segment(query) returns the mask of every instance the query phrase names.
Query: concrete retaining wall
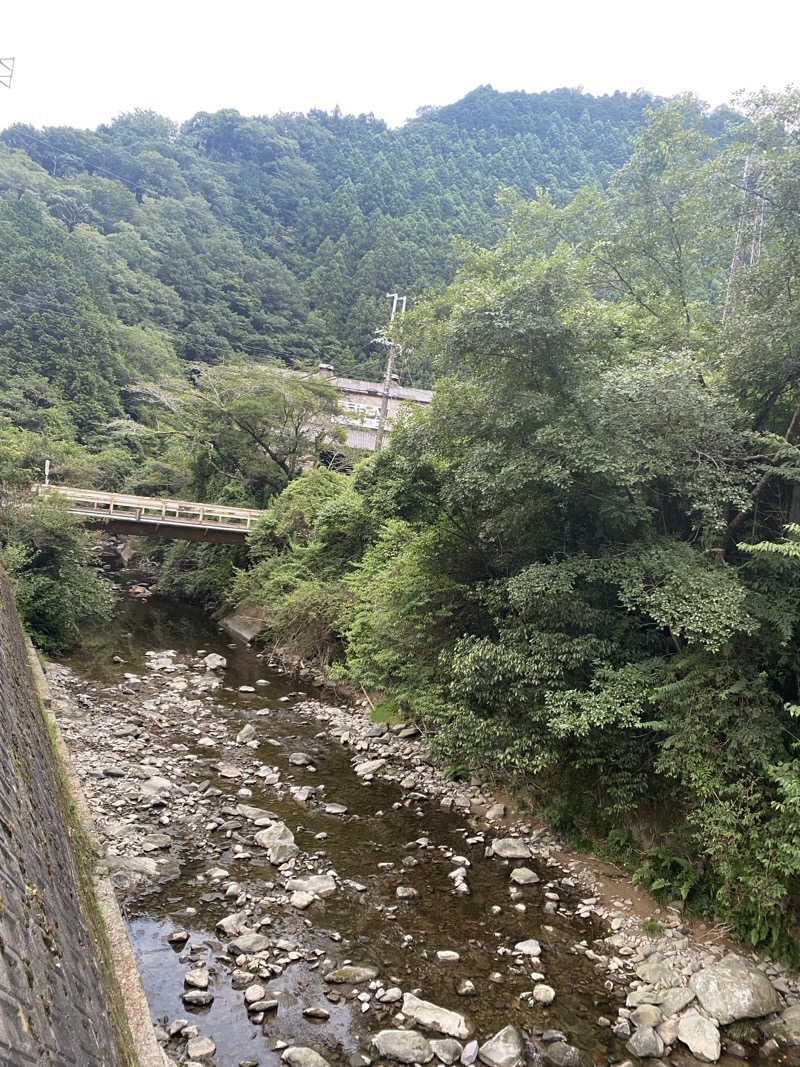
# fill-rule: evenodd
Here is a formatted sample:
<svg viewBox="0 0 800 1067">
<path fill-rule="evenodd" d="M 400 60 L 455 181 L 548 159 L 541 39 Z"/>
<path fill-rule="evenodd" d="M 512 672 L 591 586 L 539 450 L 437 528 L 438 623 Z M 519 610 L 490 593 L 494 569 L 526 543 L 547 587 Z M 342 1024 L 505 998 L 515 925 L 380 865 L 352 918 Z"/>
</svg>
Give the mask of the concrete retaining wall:
<svg viewBox="0 0 800 1067">
<path fill-rule="evenodd" d="M 135 1062 L 112 1027 L 102 977 L 95 956 L 98 934 L 96 917 L 87 919 L 81 905 L 80 876 L 72 850 L 86 847 L 64 809 L 66 794 L 28 660 L 26 645 L 7 578 L 0 572 L 0 1067 L 118 1067 Z"/>
</svg>

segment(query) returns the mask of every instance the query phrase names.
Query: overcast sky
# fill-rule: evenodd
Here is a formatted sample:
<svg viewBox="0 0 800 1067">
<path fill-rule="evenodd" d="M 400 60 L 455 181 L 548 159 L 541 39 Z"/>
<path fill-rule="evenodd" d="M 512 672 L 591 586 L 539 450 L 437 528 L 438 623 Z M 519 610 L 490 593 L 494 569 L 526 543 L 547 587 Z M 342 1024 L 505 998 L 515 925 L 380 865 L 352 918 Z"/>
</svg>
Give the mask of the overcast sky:
<svg viewBox="0 0 800 1067">
<path fill-rule="evenodd" d="M 800 3 L 796 0 L 764 0 L 746 5 L 739 0 L 456 0 L 412 0 L 394 5 L 371 0 L 129 0 L 4 0 L 0 9 L 0 56 L 15 56 L 16 67 L 10 91 L 0 87 L 0 128 L 14 122 L 91 127 L 134 108 L 152 109 L 181 121 L 199 111 L 233 107 L 248 115 L 340 106 L 346 112 L 372 112 L 396 126 L 422 106 L 451 103 L 476 86 L 489 83 L 497 89 L 537 91 L 567 86 L 595 93 L 643 88 L 664 96 L 690 89 L 715 106 L 740 89 L 779 88 L 800 80 Z"/>
</svg>

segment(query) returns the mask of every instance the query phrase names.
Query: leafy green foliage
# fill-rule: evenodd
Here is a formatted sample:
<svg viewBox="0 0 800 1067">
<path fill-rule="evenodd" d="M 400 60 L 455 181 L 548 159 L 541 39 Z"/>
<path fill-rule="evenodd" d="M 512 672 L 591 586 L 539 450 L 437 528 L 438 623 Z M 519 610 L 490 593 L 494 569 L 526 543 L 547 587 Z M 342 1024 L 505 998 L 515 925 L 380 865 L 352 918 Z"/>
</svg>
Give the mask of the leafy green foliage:
<svg viewBox="0 0 800 1067">
<path fill-rule="evenodd" d="M 756 310 L 775 278 L 793 293 L 799 280 L 789 205 L 800 200 L 799 169 L 786 170 L 799 144 L 796 99 L 761 98 L 724 135 L 699 121 L 694 103 L 680 100 L 651 113 L 629 159 L 603 192 L 586 189 L 565 207 L 542 195 L 529 205 L 508 194 L 508 230 L 488 252 L 465 247 L 456 280 L 406 321 L 401 338 L 441 373 L 431 407 L 404 418 L 381 455 L 366 461 L 304 531 L 302 546 L 276 547 L 268 563 L 271 578 L 296 571 L 287 595 L 273 579 L 268 595 L 289 601 L 306 580 L 346 591 L 325 624 L 336 636 L 336 673 L 386 694 L 431 729 L 434 755 L 459 774 L 475 768 L 524 784 L 540 800 L 549 820 L 576 841 L 594 841 L 635 869 L 637 880 L 655 894 L 724 921 L 747 944 L 790 956 L 800 900 L 800 761 L 796 720 L 800 699 L 800 495 L 800 378 L 790 373 L 794 304 L 788 297 L 771 319 Z M 765 229 L 759 266 L 737 273 L 725 320 L 726 278 L 742 205 L 730 180 L 758 145 L 762 188 L 786 208 L 774 231 Z M 763 340 L 769 393 L 758 387 L 754 356 Z M 339 519 L 343 537 L 330 540 Z"/>
<path fill-rule="evenodd" d="M 14 499 L 8 498 L 4 501 L 0 530 L 0 561 L 12 582 L 21 618 L 34 641 L 47 652 L 62 652 L 71 648 L 77 639 L 81 620 L 89 616 L 103 616 L 110 613 L 112 601 L 108 587 L 91 564 L 89 536 L 61 503 L 50 498 L 34 500 L 24 494 Z"/>
</svg>

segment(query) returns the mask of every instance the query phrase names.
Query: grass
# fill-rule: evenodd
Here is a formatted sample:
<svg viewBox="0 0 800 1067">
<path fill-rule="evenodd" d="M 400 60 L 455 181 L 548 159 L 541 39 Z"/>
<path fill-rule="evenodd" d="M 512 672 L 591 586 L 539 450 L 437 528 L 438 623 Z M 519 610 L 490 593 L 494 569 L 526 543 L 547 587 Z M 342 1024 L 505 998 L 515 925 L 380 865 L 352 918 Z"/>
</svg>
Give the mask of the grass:
<svg viewBox="0 0 800 1067">
<path fill-rule="evenodd" d="M 642 921 L 641 926 L 642 931 L 649 937 L 660 937 L 664 932 L 665 928 L 663 924 L 655 920 L 648 919 Z"/>
<path fill-rule="evenodd" d="M 399 711 L 397 701 L 392 698 L 386 698 L 374 706 L 371 713 L 371 720 L 377 724 L 386 723 L 389 725 L 395 725 L 401 723 L 403 719 Z"/>
</svg>

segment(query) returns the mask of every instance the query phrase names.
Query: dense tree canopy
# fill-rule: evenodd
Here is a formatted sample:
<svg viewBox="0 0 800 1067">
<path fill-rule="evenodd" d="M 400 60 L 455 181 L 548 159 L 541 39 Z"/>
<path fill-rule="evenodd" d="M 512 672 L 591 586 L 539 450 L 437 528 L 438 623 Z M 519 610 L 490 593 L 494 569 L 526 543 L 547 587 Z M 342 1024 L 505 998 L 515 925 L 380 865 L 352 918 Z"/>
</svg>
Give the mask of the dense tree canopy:
<svg viewBox="0 0 800 1067">
<path fill-rule="evenodd" d="M 341 675 L 385 692 L 435 730 L 434 749 L 457 770 L 478 767 L 516 778 L 539 794 L 559 827 L 610 842 L 651 888 L 727 920 L 750 943 L 789 951 L 798 916 L 800 771 L 794 722 L 800 703 L 800 592 L 796 524 L 800 478 L 800 365 L 795 328 L 800 194 L 799 98 L 788 95 L 751 100 L 746 117 L 720 135 L 702 124 L 691 101 L 675 101 L 655 111 L 605 192 L 587 188 L 563 206 L 544 194 L 530 201 L 507 195 L 508 230 L 488 252 L 465 249 L 455 282 L 403 324 L 403 341 L 430 355 L 440 376 L 431 408 L 408 417 L 385 451 L 364 463 L 326 498 L 307 495 L 316 520 L 288 544 L 276 538 L 271 510 L 234 592 L 262 600 L 271 636 L 310 650 Z M 663 843 L 650 849 L 641 840 L 642 826 Z M 756 218 L 759 253 L 746 232 Z M 728 271 L 737 246 L 741 269 Z"/>
<path fill-rule="evenodd" d="M 397 131 L 367 116 L 199 114 L 180 129 L 153 114 L 135 113 L 97 131 L 9 129 L 0 146 L 0 232 L 7 255 L 0 267 L 0 481 L 23 484 L 46 454 L 89 482 L 156 491 L 188 491 L 265 508 L 246 551 L 174 546 L 167 555 L 162 587 L 214 602 L 259 600 L 269 638 L 317 660 L 330 674 L 379 691 L 431 729 L 435 754 L 457 774 L 476 770 L 521 783 L 539 799 L 554 824 L 633 863 L 648 887 L 724 920 L 753 945 L 791 952 L 800 903 L 800 759 L 795 721 L 800 709 L 800 330 L 800 96 L 762 94 L 734 112 L 706 116 L 692 98 L 654 103 L 643 95 L 499 94 L 484 86 L 449 108 L 427 110 Z M 413 373 L 436 379 L 431 407 L 402 419 L 384 450 L 342 475 L 317 462 L 335 437 L 335 399 L 322 381 L 287 373 L 325 358 L 341 371 L 378 372 L 368 341 L 385 314 L 384 293 L 397 288 L 427 298 L 394 329 Z M 40 537 L 50 605 L 61 573 L 53 521 L 43 516 L 46 537 L 0 530 L 8 565 L 35 589 L 29 545 Z"/>
</svg>

